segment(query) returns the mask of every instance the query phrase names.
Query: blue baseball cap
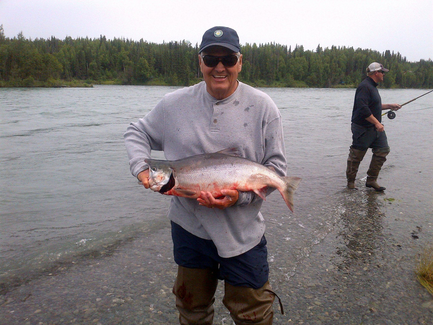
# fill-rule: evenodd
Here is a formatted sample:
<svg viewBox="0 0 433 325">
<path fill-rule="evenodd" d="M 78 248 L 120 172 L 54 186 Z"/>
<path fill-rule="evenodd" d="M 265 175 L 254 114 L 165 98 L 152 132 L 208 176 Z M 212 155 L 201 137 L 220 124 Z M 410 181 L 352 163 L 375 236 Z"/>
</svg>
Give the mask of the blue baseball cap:
<svg viewBox="0 0 433 325">
<path fill-rule="evenodd" d="M 199 51 L 199 53 L 212 46 L 219 46 L 227 48 L 235 53 L 240 52 L 240 48 L 239 39 L 238 35 L 236 31 L 230 28 L 221 26 L 216 26 L 206 31 L 203 36 Z"/>
</svg>

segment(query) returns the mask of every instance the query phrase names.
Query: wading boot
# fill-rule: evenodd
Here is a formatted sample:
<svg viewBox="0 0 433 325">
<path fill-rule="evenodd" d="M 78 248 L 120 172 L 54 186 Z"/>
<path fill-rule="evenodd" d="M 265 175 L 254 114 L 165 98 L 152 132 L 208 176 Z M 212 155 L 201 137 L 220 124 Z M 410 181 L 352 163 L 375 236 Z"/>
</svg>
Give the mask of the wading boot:
<svg viewBox="0 0 433 325">
<path fill-rule="evenodd" d="M 380 171 L 383 165 L 386 160 L 386 157 L 389 153 L 389 148 L 382 148 L 377 150 L 373 150 L 373 154 L 371 162 L 369 168 L 367 172 L 367 176 L 366 187 L 370 188 L 374 188 L 377 191 L 383 191 L 387 188 L 381 186 L 377 183 L 377 179 Z"/>
<path fill-rule="evenodd" d="M 197 324 L 204 325 L 210 325 L 213 323 L 214 311 L 213 304 L 215 299 L 214 296 L 217 286 L 218 280 L 215 272 L 210 269 L 202 269 L 186 268 L 179 266 L 178 269 L 178 274 L 173 288 L 173 292 L 176 297 L 176 306 L 179 312 L 179 321 L 181 325 Z"/>
<path fill-rule="evenodd" d="M 225 282 L 225 294 L 223 300 L 224 304 L 230 312 L 230 316 L 231 316 L 236 325 L 253 324 L 268 325 L 272 324 L 273 316 L 273 303 L 276 295 L 274 294 L 268 281 L 262 288 L 256 289 L 245 287 L 240 287 L 231 285 Z"/>
<path fill-rule="evenodd" d="M 355 184 L 356 174 L 357 174 L 360 163 L 363 159 L 366 153 L 366 151 L 359 150 L 354 148 L 350 147 L 350 149 L 347 161 L 346 178 L 347 176 L 347 188 L 350 189 L 356 189 Z"/>
</svg>

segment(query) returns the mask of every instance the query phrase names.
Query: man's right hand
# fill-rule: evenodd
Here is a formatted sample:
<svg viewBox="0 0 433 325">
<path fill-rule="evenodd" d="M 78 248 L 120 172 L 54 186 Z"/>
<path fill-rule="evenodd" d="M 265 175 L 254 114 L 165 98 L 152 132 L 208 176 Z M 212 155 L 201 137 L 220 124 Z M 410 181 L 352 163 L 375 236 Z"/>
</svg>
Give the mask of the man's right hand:
<svg viewBox="0 0 433 325">
<path fill-rule="evenodd" d="M 150 187 L 149 184 L 149 171 L 148 169 L 141 172 L 137 175 L 138 180 L 142 183 L 145 188 L 148 189 Z"/>
<path fill-rule="evenodd" d="M 376 123 L 375 126 L 376 130 L 379 132 L 383 132 L 384 130 L 384 125 L 380 123 Z"/>
<path fill-rule="evenodd" d="M 379 122 L 374 116 L 372 113 L 370 116 L 366 118 L 367 121 L 373 124 L 378 132 L 383 132 L 384 130 L 384 125 Z"/>
</svg>

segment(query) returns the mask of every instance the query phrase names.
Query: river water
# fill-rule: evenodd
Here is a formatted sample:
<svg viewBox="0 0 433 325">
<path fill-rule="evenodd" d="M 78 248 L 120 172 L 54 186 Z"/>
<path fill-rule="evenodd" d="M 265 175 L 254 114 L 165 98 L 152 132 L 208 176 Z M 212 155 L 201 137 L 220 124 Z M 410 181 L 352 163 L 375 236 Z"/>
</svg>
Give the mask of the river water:
<svg viewBox="0 0 433 325">
<path fill-rule="evenodd" d="M 166 237 L 169 224 L 166 215 L 169 198 L 141 188 L 130 174 L 122 135 L 130 121 L 135 121 L 152 109 L 161 97 L 176 87 L 96 86 L 91 88 L 28 89 L 0 89 L 0 292 L 5 295 L 60 265 L 110 254 L 136 240 L 145 241 L 142 258 L 148 260 L 147 273 L 158 272 L 158 260 L 163 254 L 173 268 L 170 240 L 168 236 L 163 245 L 149 239 L 162 229 Z M 401 108 L 395 120 L 383 119 L 391 148 L 391 152 L 379 178 L 387 188 L 384 194 L 375 193 L 362 187 L 371 154 L 367 155 L 359 171 L 358 191 L 345 191 L 345 171 L 348 149 L 351 143 L 350 118 L 355 89 L 308 89 L 264 88 L 280 109 L 283 118 L 289 174 L 303 179 L 295 195 L 295 213 L 290 213 L 278 193 L 273 193 L 264 204 L 263 211 L 268 223 L 268 238 L 273 286 L 296 295 L 306 292 L 295 283 L 307 282 L 306 287 L 313 286 L 323 274 L 315 274 L 321 269 L 343 273 L 352 267 L 354 260 L 370 264 L 372 254 L 376 255 L 392 236 L 391 252 L 401 260 L 406 258 L 405 274 L 409 274 L 410 263 L 431 240 L 433 233 L 433 106 L 432 95 L 423 97 Z M 383 103 L 402 103 L 423 94 L 423 90 L 390 90 L 380 89 Z M 306 316 L 311 309 L 302 311 L 306 302 L 287 293 L 288 299 L 298 312 L 280 323 L 301 322 L 306 318 L 318 320 L 316 316 Z M 375 213 L 376 219 L 366 222 L 363 218 Z M 326 304 L 317 300 L 312 306 L 318 308 Z M 316 265 L 325 255 L 330 257 L 321 265 Z M 422 291 L 411 278 L 412 289 Z M 170 287 L 173 279 L 165 278 L 165 285 Z M 323 317 L 338 318 L 326 311 Z M 166 308 L 175 313 L 170 301 Z M 366 289 L 361 287 L 359 294 L 363 296 Z M 403 253 L 399 251 L 402 246 L 409 249 Z M 355 258 L 352 251 L 362 252 Z M 338 286 L 339 281 L 326 287 Z"/>
</svg>

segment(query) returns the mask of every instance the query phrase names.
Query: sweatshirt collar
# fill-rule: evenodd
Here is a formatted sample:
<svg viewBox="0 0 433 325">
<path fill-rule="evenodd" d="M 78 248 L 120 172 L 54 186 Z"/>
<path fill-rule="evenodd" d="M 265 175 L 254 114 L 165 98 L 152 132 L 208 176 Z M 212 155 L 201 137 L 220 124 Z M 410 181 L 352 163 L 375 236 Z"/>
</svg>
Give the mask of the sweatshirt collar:
<svg viewBox="0 0 433 325">
<path fill-rule="evenodd" d="M 370 82 L 371 83 L 376 87 L 378 86 L 378 82 L 377 84 L 371 77 L 367 76 L 367 78 Z"/>
</svg>

